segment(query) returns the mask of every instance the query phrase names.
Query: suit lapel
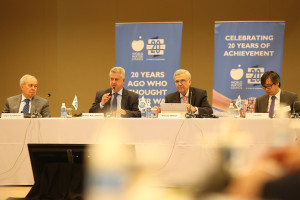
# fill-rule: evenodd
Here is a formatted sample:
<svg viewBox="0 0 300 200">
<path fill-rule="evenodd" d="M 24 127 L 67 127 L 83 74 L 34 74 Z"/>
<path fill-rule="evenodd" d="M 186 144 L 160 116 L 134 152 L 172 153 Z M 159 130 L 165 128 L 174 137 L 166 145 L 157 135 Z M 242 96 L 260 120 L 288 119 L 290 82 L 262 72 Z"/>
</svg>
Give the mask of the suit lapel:
<svg viewBox="0 0 300 200">
<path fill-rule="evenodd" d="M 121 103 L 121 108 L 125 110 L 126 109 L 126 105 L 128 96 L 128 92 L 124 87 L 123 89 Z"/>
<path fill-rule="evenodd" d="M 20 96 L 17 96 L 15 105 L 11 111 L 11 112 L 16 113 L 20 112 L 19 111 L 22 98 L 22 95 L 18 95 Z"/>
<path fill-rule="evenodd" d="M 181 103 L 180 94 L 179 92 L 176 92 L 176 95 L 174 95 L 173 100 L 173 102 L 176 102 Z"/>
<path fill-rule="evenodd" d="M 268 112 L 268 106 L 269 100 L 269 96 L 270 95 L 266 94 L 263 101 L 265 106 L 263 106 L 263 112 L 266 113 Z"/>
<path fill-rule="evenodd" d="M 30 113 L 34 113 L 38 110 L 36 110 L 36 106 L 38 102 L 38 98 L 37 100 L 36 97 L 33 97 L 31 101 L 31 104 Z"/>
<path fill-rule="evenodd" d="M 283 93 L 286 93 L 282 90 L 281 89 L 280 98 L 280 103 L 287 103 L 287 99 L 285 97 L 287 96 Z"/>
</svg>

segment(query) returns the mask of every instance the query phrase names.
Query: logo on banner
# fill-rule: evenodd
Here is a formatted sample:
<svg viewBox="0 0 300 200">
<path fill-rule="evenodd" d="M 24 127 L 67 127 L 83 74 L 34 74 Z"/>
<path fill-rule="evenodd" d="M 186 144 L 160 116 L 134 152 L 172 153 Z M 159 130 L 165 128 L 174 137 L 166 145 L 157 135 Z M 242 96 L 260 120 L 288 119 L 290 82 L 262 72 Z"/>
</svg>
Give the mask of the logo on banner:
<svg viewBox="0 0 300 200">
<path fill-rule="evenodd" d="M 166 46 L 164 42 L 164 39 L 158 39 L 158 37 L 152 39 L 148 39 L 148 46 L 147 44 L 146 48 L 148 51 L 148 55 L 159 56 L 164 55 L 164 52 L 166 48 Z"/>
<path fill-rule="evenodd" d="M 264 68 L 258 68 L 258 66 L 252 66 L 254 67 L 249 67 L 248 69 L 248 73 L 246 73 L 247 83 L 250 84 L 260 84 L 260 81 L 261 77 L 264 73 Z"/>
<path fill-rule="evenodd" d="M 132 49 L 136 52 L 133 52 L 132 55 L 132 60 L 141 61 L 143 60 L 143 52 L 141 52 L 144 48 L 144 41 L 142 40 L 142 36 L 139 36 L 139 40 L 133 40 L 131 44 Z"/>
<path fill-rule="evenodd" d="M 149 41 L 148 42 L 146 46 L 148 56 L 151 56 L 151 58 L 147 58 L 146 60 L 165 60 L 165 58 L 162 58 L 158 56 L 163 56 L 165 53 L 166 46 L 165 41 L 164 39 L 158 38 L 158 36 L 147 40 Z M 133 40 L 131 44 L 131 46 L 134 51 L 132 54 L 132 61 L 143 61 L 144 59 L 144 52 L 142 51 L 144 48 L 145 44 L 143 40 L 142 41 L 142 36 L 139 36 L 139 40 Z"/>
<path fill-rule="evenodd" d="M 255 85 L 260 84 L 260 81 L 261 77 L 264 73 L 264 68 L 260 68 L 257 66 L 251 66 L 253 67 L 248 67 L 248 71 L 246 74 L 247 84 Z M 231 89 L 242 89 L 243 83 L 244 82 L 239 80 L 242 79 L 244 75 L 244 70 L 240 68 L 242 66 L 239 64 L 237 69 L 231 69 L 230 74 L 230 75 L 233 80 L 232 82 L 231 80 Z M 247 89 L 249 89 L 248 87 Z"/>
<path fill-rule="evenodd" d="M 238 81 L 243 77 L 244 73 L 244 70 L 240 68 L 242 66 L 239 64 L 237 69 L 231 69 L 230 74 L 231 78 L 235 81 L 231 81 L 231 89 L 240 89 L 238 90 L 242 89 L 243 82 L 242 81 Z"/>
<path fill-rule="evenodd" d="M 243 69 L 240 68 L 241 67 L 240 63 L 238 66 L 239 68 L 235 69 L 231 69 L 230 74 L 231 78 L 234 80 L 239 80 L 243 77 L 244 73 Z"/>
</svg>

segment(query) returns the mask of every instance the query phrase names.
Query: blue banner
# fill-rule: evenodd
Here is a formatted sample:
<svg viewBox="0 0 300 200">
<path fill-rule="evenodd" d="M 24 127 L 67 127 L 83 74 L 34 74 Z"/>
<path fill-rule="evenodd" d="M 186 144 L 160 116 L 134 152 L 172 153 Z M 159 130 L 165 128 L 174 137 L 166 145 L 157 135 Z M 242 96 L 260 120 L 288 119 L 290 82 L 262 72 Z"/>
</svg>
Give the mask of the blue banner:
<svg viewBox="0 0 300 200">
<path fill-rule="evenodd" d="M 214 111 L 224 111 L 228 109 L 230 103 L 240 95 L 241 99 L 246 99 L 251 100 L 255 97 L 261 96 L 265 93 L 260 84 L 260 79 L 263 73 L 271 70 L 276 71 L 281 77 L 282 71 L 282 65 L 283 47 L 285 22 L 215 22 L 215 44 L 214 67 L 213 96 L 213 107 Z"/>
<path fill-rule="evenodd" d="M 151 103 L 151 107 L 160 105 L 164 100 L 166 94 L 176 91 L 176 89 L 173 78 L 173 75 L 176 70 L 180 68 L 181 45 L 182 35 L 182 23 L 134 23 L 130 24 L 116 24 L 116 45 L 115 64 L 126 69 L 126 75 L 124 87 L 139 94 L 140 98 L 144 97 L 146 102 Z"/>
</svg>

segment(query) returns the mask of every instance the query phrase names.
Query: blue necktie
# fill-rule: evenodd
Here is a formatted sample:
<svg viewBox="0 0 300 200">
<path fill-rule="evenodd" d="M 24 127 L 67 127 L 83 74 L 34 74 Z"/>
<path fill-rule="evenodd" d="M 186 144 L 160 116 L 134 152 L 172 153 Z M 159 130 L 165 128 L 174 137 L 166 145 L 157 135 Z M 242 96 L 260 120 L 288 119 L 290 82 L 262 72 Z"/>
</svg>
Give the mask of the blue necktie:
<svg viewBox="0 0 300 200">
<path fill-rule="evenodd" d="M 25 105 L 23 109 L 23 113 L 26 114 L 30 113 L 29 112 L 29 105 L 30 99 L 25 99 L 26 104 Z"/>
<path fill-rule="evenodd" d="M 276 96 L 272 96 L 271 99 L 272 100 L 271 103 L 269 110 L 269 117 L 272 118 L 274 117 L 274 113 L 275 103 Z"/>
<path fill-rule="evenodd" d="M 115 93 L 113 94 L 114 96 L 112 103 L 112 107 L 111 111 L 114 112 L 117 110 L 117 99 L 118 93 Z"/>
</svg>

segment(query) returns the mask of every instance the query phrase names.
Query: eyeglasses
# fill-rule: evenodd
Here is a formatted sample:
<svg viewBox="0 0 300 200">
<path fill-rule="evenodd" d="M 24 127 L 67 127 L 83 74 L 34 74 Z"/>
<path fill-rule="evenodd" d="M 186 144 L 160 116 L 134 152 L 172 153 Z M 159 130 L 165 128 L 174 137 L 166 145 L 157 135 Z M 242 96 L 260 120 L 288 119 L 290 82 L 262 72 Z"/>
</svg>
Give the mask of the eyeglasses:
<svg viewBox="0 0 300 200">
<path fill-rule="evenodd" d="M 184 84 L 186 83 L 186 80 L 179 80 L 175 81 L 175 84 L 178 85 L 179 83 Z"/>
<path fill-rule="evenodd" d="M 274 83 L 270 85 L 262 86 L 262 90 L 263 89 L 267 90 L 265 89 L 271 89 L 274 84 Z"/>
</svg>

